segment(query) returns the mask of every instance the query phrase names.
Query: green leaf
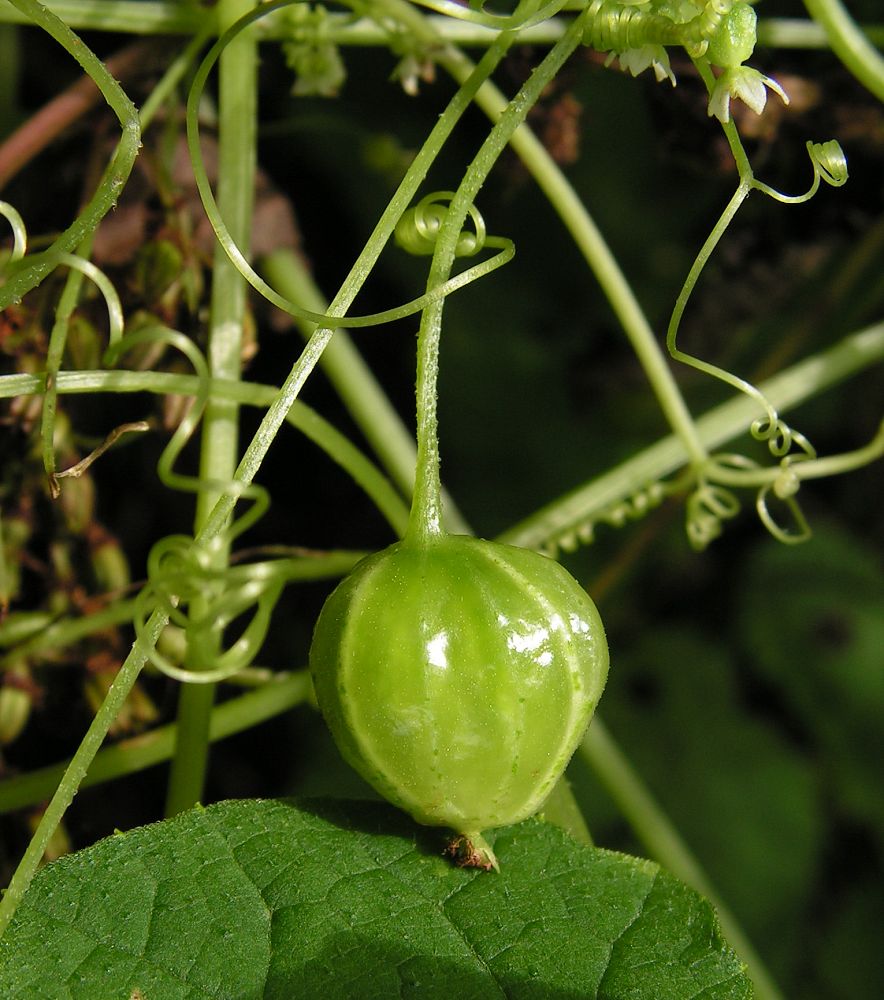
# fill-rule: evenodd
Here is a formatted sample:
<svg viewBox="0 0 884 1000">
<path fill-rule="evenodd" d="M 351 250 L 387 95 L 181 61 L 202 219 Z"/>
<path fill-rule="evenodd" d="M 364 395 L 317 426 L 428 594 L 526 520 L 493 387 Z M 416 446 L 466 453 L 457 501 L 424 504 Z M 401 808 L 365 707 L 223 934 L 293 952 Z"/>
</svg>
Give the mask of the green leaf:
<svg viewBox="0 0 884 1000">
<path fill-rule="evenodd" d="M 0 945 L 0 995 L 7 997 L 126 999 L 136 988 L 146 1000 L 236 1000 L 261 997 L 385 998 L 516 998 L 634 1000 L 744 1000 L 753 994 L 738 961 L 722 942 L 711 906 L 651 862 L 574 844 L 558 829 L 535 819 L 497 832 L 494 844 L 502 874 L 457 869 L 441 856 L 445 834 L 417 826 L 387 804 L 314 801 L 293 804 L 279 801 L 228 802 L 110 838 L 46 867 L 37 878 Z"/>
<path fill-rule="evenodd" d="M 823 816 L 812 764 L 764 719 L 747 713 L 738 688 L 738 666 L 721 635 L 707 637 L 675 626 L 658 628 L 636 637 L 631 647 L 620 646 L 603 703 L 605 721 L 709 875 L 715 887 L 785 982 L 794 974 L 793 957 L 807 952 L 799 920 L 809 904 L 823 849 Z M 589 786 L 578 791 L 592 830 L 610 843 L 620 819 L 605 818 L 600 811 L 601 792 Z"/>
</svg>

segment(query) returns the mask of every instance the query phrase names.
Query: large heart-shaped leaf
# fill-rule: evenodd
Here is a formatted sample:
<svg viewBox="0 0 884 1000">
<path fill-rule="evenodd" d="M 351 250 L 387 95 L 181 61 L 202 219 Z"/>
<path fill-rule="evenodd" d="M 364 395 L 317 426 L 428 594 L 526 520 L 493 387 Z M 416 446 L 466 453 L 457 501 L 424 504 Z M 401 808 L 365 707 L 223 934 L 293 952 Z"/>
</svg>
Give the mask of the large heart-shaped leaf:
<svg viewBox="0 0 884 1000">
<path fill-rule="evenodd" d="M 650 862 L 576 844 L 557 828 L 536 820 L 498 831 L 494 843 L 502 873 L 457 869 L 441 856 L 443 834 L 419 827 L 383 803 L 239 801 L 224 803 L 114 837 L 48 866 L 36 879 L 0 945 L 0 995 L 7 997 L 172 1000 L 321 997 L 366 1000 L 408 997 L 430 1000 L 512 998 L 635 1000 L 744 1000 L 753 994 L 738 961 L 722 941 L 710 904 Z"/>
</svg>

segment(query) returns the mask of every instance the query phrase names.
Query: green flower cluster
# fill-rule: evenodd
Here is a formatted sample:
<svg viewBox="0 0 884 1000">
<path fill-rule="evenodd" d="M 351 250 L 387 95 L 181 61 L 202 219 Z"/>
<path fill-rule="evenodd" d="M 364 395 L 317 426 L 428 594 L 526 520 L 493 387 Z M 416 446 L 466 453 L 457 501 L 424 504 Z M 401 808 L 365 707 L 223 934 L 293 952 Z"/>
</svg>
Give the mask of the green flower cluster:
<svg viewBox="0 0 884 1000">
<path fill-rule="evenodd" d="M 658 81 L 668 80 L 676 85 L 666 47 L 679 44 L 696 61 L 702 60 L 721 71 L 710 94 L 709 113 L 724 123 L 730 120 L 730 99 L 740 99 L 758 115 L 764 110 L 768 89 L 775 92 L 788 104 L 788 97 L 778 83 L 743 63 L 752 56 L 756 40 L 756 15 L 753 8 L 740 0 L 649 0 L 593 0 L 588 10 L 584 42 L 599 51 L 610 52 L 610 60 L 617 58 L 623 68 L 635 76 L 647 69 L 652 69 Z"/>
</svg>

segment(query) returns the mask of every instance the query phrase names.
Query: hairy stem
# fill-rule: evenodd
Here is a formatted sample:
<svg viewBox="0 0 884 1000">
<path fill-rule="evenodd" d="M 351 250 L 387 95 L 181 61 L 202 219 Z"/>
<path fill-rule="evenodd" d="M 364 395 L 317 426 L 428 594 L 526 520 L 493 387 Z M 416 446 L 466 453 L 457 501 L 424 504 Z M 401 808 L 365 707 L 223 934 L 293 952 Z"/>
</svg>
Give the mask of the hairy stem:
<svg viewBox="0 0 884 1000">
<path fill-rule="evenodd" d="M 455 257 L 457 240 L 475 198 L 502 151 L 511 140 L 546 87 L 581 42 L 584 18 L 578 17 L 538 66 L 517 94 L 498 115 L 496 122 L 465 174 L 452 200 L 439 232 L 427 283 L 428 291 L 445 281 L 450 273 Z M 441 491 L 437 429 L 436 396 L 439 345 L 444 300 L 439 299 L 430 303 L 423 311 L 418 342 L 417 409 L 418 443 L 418 464 L 411 520 L 407 537 L 415 541 L 427 541 L 441 532 Z"/>
<path fill-rule="evenodd" d="M 414 196 L 427 171 L 453 128 L 472 101 L 478 89 L 500 60 L 510 44 L 508 39 L 497 39 L 454 97 L 414 159 L 401 183 L 329 308 L 330 316 L 344 316 L 375 263 L 400 217 Z M 280 427 L 307 378 L 318 362 L 333 333 L 332 329 L 320 327 L 313 334 L 293 367 L 244 454 L 235 476 L 238 483 L 248 484 L 252 482 Z M 218 536 L 230 515 L 236 502 L 236 493 L 231 491 L 220 498 L 196 540 L 202 545 Z M 195 123 L 195 114 L 191 113 L 188 124 Z M 201 190 L 206 204 L 208 192 Z M 191 101 L 190 111 L 195 112 Z"/>
<path fill-rule="evenodd" d="M 414 488 L 416 453 L 414 438 L 392 405 L 345 329 L 337 328 L 321 357 L 320 364 L 356 423 L 380 460 L 404 495 L 410 499 Z M 293 251 L 285 249 L 274 252 L 262 261 L 261 270 L 271 283 L 287 297 L 315 312 L 326 313 L 329 307 L 303 263 Z M 468 524 L 450 496 L 443 489 L 443 509 L 446 528 L 454 532 L 469 533 Z M 307 338 L 315 331 L 316 324 L 295 318 L 295 322 Z"/>
</svg>

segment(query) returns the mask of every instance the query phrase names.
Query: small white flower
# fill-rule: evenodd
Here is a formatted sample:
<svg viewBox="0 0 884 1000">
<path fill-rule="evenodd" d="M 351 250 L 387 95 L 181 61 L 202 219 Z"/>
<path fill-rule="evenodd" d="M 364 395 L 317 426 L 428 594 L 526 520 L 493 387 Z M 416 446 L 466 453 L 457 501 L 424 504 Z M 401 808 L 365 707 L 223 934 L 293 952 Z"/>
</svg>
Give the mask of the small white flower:
<svg viewBox="0 0 884 1000">
<path fill-rule="evenodd" d="M 658 83 L 668 78 L 674 87 L 676 81 L 670 66 L 669 58 L 665 48 L 661 45 L 648 44 L 637 48 L 629 49 L 617 55 L 621 67 L 635 77 L 648 68 L 652 68 Z"/>
<path fill-rule="evenodd" d="M 738 66 L 725 69 L 718 78 L 709 100 L 708 115 L 717 117 L 724 124 L 730 120 L 730 104 L 731 98 L 742 100 L 753 112 L 760 115 L 764 109 L 767 97 L 767 88 L 778 94 L 786 105 L 790 104 L 788 96 L 777 82 L 748 66 Z"/>
<path fill-rule="evenodd" d="M 398 79 L 404 92 L 409 96 L 417 96 L 419 92 L 420 82 L 431 84 L 435 81 L 435 65 L 430 58 L 419 58 L 414 54 L 407 54 L 400 61 L 394 69 L 391 79 Z"/>
</svg>

